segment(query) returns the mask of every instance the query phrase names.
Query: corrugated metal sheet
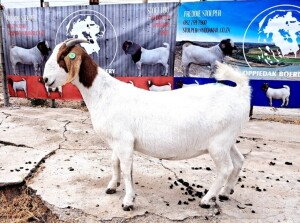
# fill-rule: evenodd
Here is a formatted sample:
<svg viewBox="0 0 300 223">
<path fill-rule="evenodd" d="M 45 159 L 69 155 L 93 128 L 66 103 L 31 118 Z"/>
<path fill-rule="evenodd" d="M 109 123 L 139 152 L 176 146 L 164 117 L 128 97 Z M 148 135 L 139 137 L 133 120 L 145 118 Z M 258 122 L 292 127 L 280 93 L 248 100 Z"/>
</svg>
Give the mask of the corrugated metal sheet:
<svg viewBox="0 0 300 223">
<path fill-rule="evenodd" d="M 4 21 L 5 26 L 3 30 L 5 61 L 7 73 L 11 75 L 12 71 L 9 59 L 9 53 L 10 45 L 15 45 L 27 48 L 34 47 L 38 41 L 43 39 L 47 40 L 53 49 L 55 44 L 64 41 L 67 37 L 71 37 L 70 32 L 67 28 L 68 24 L 74 24 L 79 20 L 83 20 L 89 18 L 100 26 L 100 30 L 105 30 L 104 35 L 100 38 L 93 37 L 99 46 L 100 50 L 91 54 L 94 59 L 102 68 L 114 70 L 114 76 L 138 76 L 138 71 L 130 55 L 125 55 L 122 49 L 123 42 L 127 40 L 131 40 L 139 44 L 146 49 L 151 49 L 162 46 L 164 42 L 170 43 L 169 75 L 173 75 L 174 58 L 175 54 L 177 3 L 155 3 L 151 4 L 133 4 L 111 5 L 77 6 L 41 8 L 6 9 L 4 12 L 5 16 Z M 147 65 L 143 66 L 142 71 L 143 76 L 160 76 L 163 72 L 163 66 L 159 64 L 157 65 Z M 24 65 L 18 65 L 19 74 L 24 75 L 34 75 L 33 66 Z M 167 10 L 168 20 L 159 19 L 153 20 L 150 16 L 161 15 L 163 9 Z M 156 23 L 166 23 L 167 27 L 163 28 L 159 27 Z M 153 14 L 148 12 L 152 10 Z"/>
</svg>

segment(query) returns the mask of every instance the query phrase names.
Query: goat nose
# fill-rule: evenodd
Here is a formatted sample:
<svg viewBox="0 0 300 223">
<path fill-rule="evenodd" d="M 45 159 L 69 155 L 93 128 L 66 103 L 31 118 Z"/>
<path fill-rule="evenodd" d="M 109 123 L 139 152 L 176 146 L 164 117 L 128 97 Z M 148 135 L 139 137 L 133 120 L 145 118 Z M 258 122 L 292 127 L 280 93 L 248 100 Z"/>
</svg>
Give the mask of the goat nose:
<svg viewBox="0 0 300 223">
<path fill-rule="evenodd" d="M 48 77 L 44 78 L 44 82 L 47 83 L 48 82 L 48 78 L 46 78 Z"/>
</svg>

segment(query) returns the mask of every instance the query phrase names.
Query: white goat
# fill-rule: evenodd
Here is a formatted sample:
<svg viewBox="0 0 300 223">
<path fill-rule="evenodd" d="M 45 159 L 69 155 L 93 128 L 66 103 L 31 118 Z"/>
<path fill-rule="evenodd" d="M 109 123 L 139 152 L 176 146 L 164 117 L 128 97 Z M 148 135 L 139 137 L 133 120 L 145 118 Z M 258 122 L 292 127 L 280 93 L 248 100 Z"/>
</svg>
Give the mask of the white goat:
<svg viewBox="0 0 300 223">
<path fill-rule="evenodd" d="M 261 88 L 264 92 L 265 90 L 266 95 L 269 99 L 269 105 L 272 106 L 272 99 L 281 99 L 282 101 L 281 107 L 286 106 L 288 106 L 290 93 L 290 89 L 288 85 L 283 85 L 283 88 L 276 89 L 269 87 L 268 83 L 264 83 Z"/>
<path fill-rule="evenodd" d="M 171 83 L 169 83 L 165 85 L 159 85 L 161 86 L 153 84 L 154 83 L 150 80 L 147 81 L 147 82 L 149 89 L 149 91 L 168 91 L 172 90 Z"/>
<path fill-rule="evenodd" d="M 224 39 L 226 40 L 223 40 L 217 45 L 208 48 L 200 47 L 202 46 L 193 45 L 190 43 L 185 43 L 182 48 L 182 65 L 184 69 L 184 76 L 188 77 L 189 75 L 189 68 L 191 64 L 195 64 L 205 66 L 210 66 L 210 75 L 211 77 L 214 73 L 216 68 L 216 61 L 221 62 L 223 62 L 225 56 L 231 56 L 233 52 L 234 49 L 236 49 L 233 42 L 229 39 Z"/>
<path fill-rule="evenodd" d="M 162 64 L 165 68 L 165 70 L 164 75 L 167 76 L 168 72 L 169 65 L 168 65 L 170 46 L 167 42 L 162 44 L 166 46 L 164 47 L 160 47 L 153 49 L 148 50 L 135 43 L 131 41 L 125 41 L 122 46 L 123 51 L 124 50 L 125 54 L 130 54 L 139 71 L 139 76 L 142 76 L 141 67 L 142 69 L 142 64 L 150 65 L 157 64 Z"/>
<path fill-rule="evenodd" d="M 240 132 L 243 124 L 247 122 L 250 106 L 250 89 L 247 77 L 226 64 L 218 64 L 219 68 L 216 74 L 216 79 L 227 79 L 235 82 L 238 86 L 232 87 L 221 85 L 209 84 L 172 91 L 158 92 L 153 92 L 133 87 L 112 77 L 97 65 L 79 44 L 87 40 L 73 39 L 57 45 L 49 59 L 46 63 L 43 77 L 46 84 L 51 87 L 56 87 L 71 82 L 78 87 L 89 110 L 95 132 L 110 145 L 112 152 L 112 178 L 105 193 L 110 194 L 115 193 L 120 183 L 120 175 L 122 170 L 126 192 L 123 202 L 123 210 L 128 211 L 133 209 L 135 194 L 132 179 L 132 172 L 133 152 L 137 151 L 153 157 L 170 160 L 181 160 L 196 157 L 202 154 L 209 153 L 216 165 L 218 175 L 214 183 L 201 201 L 202 207 L 208 207 L 211 199 L 219 194 L 223 197 L 227 197 L 233 190 L 243 163 L 243 157 L 235 145 L 236 139 Z"/>
<path fill-rule="evenodd" d="M 26 98 L 28 96 L 27 93 L 27 86 L 26 81 L 23 77 L 22 80 L 23 81 L 14 81 L 10 78 L 8 78 L 8 83 L 10 84 L 14 91 L 16 97 L 18 97 L 17 92 L 19 90 L 24 91 L 25 93 Z"/>
<path fill-rule="evenodd" d="M 43 61 L 44 57 L 48 55 L 50 50 L 49 46 L 47 41 L 42 41 L 32 48 L 28 49 L 27 49 L 17 46 L 11 46 L 10 53 L 10 59 L 14 75 L 17 75 L 16 68 L 17 63 L 32 65 L 33 63 L 35 74 L 40 74 L 40 66 Z"/>
</svg>

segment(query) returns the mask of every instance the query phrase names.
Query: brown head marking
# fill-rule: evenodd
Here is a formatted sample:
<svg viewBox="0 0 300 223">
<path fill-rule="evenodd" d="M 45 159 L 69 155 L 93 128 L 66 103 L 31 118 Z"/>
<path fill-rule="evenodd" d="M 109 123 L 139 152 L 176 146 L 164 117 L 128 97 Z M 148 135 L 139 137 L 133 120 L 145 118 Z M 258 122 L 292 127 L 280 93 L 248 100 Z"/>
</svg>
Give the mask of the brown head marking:
<svg viewBox="0 0 300 223">
<path fill-rule="evenodd" d="M 66 81 L 66 83 L 72 82 L 78 75 L 79 77 L 79 82 L 83 84 L 87 88 L 91 87 L 94 80 L 98 72 L 98 66 L 87 53 L 80 45 L 70 46 L 70 47 L 65 44 L 67 43 L 63 43 L 58 52 L 57 57 L 57 62 L 69 75 Z M 71 59 L 68 55 L 71 53 L 75 53 L 75 57 Z"/>
</svg>

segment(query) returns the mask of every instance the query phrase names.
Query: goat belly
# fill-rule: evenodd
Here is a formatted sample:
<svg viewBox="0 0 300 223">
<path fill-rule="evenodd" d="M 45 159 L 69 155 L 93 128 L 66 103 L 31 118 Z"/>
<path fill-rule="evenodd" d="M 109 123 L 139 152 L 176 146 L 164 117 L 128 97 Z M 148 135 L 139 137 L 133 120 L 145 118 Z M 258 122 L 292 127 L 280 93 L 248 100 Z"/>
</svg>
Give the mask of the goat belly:
<svg viewBox="0 0 300 223">
<path fill-rule="evenodd" d="M 199 146 L 184 144 L 182 142 L 178 143 L 175 141 L 169 141 L 163 138 L 159 138 L 159 144 L 154 141 L 151 143 L 144 143 L 146 142 L 140 143 L 138 140 L 135 144 L 134 150 L 149 156 L 167 160 L 178 160 L 187 159 L 199 156 L 200 155 L 208 153 L 207 149 L 199 147 Z M 163 141 L 164 143 L 161 142 Z"/>
<path fill-rule="evenodd" d="M 172 123 L 166 117 L 165 120 L 160 119 L 162 123 L 146 123 L 149 125 L 140 125 L 137 129 L 138 132 L 134 135 L 135 141 L 134 146 L 134 150 L 150 156 L 162 159 L 175 160 L 186 159 L 195 157 L 205 153 L 207 153 L 208 144 L 207 137 L 208 139 L 209 130 L 205 133 L 200 134 L 199 130 L 199 126 L 193 123 L 190 126 L 189 123 Z"/>
</svg>

